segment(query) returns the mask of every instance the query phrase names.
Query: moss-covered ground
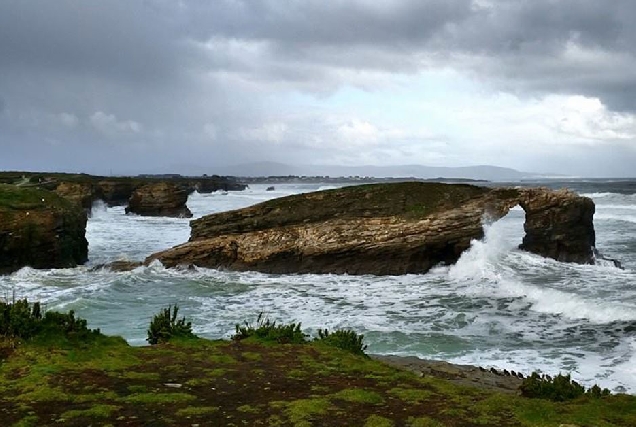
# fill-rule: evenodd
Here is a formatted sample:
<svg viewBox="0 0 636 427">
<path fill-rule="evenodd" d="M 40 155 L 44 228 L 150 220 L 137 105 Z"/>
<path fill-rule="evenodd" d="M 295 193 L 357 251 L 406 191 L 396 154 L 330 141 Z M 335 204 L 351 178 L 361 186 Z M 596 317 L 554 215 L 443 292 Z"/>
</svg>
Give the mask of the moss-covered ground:
<svg viewBox="0 0 636 427">
<path fill-rule="evenodd" d="M 91 425 L 160 426 L 479 426 L 559 426 L 563 424 L 581 426 L 636 426 L 636 396 L 614 395 L 598 399 L 584 397 L 564 404 L 456 386 L 441 379 L 420 377 L 362 356 L 357 356 L 316 342 L 308 344 L 268 344 L 248 339 L 236 342 L 191 339 L 144 347 L 131 347 L 121 338 L 97 335 L 85 342 L 44 339 L 20 344 L 13 351 L 4 351 L 0 365 L 0 419 L 3 426 L 87 426 Z M 15 343 L 4 342 L 4 348 L 11 348 Z"/>
</svg>

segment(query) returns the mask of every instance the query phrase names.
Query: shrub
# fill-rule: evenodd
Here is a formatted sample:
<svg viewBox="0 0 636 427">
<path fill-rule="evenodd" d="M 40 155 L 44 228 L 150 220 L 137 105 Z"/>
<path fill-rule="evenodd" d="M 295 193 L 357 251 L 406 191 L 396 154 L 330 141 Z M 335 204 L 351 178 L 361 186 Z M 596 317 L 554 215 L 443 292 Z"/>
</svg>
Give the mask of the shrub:
<svg viewBox="0 0 636 427">
<path fill-rule="evenodd" d="M 571 380 L 570 374 L 562 375 L 560 374 L 554 377 L 545 374 L 541 375 L 534 371 L 531 375 L 524 379 L 520 387 L 521 393 L 524 397 L 548 399 L 554 401 L 563 401 L 575 399 L 586 394 L 589 396 L 597 398 L 611 394 L 608 389 L 601 389 L 597 384 L 586 391 L 584 387 L 575 381 Z"/>
<path fill-rule="evenodd" d="M 87 326 L 86 320 L 75 317 L 74 311 L 70 311 L 66 314 L 52 311 L 46 312 L 43 317 L 40 302 L 29 304 L 26 298 L 10 303 L 0 301 L 0 337 L 28 339 L 42 334 L 61 333 L 66 336 L 82 334 L 99 333 L 99 330 L 90 330 Z"/>
<path fill-rule="evenodd" d="M 244 325 L 236 324 L 236 333 L 232 337 L 233 340 L 239 340 L 251 337 L 255 337 L 261 340 L 265 341 L 283 343 L 291 343 L 298 344 L 307 342 L 307 335 L 301 331 L 301 323 L 293 323 L 281 325 L 265 317 L 262 311 L 257 318 L 255 326 L 245 320 Z"/>
<path fill-rule="evenodd" d="M 147 342 L 152 345 L 167 342 L 171 339 L 176 337 L 191 338 L 196 336 L 192 333 L 191 322 L 186 321 L 185 317 L 177 320 L 178 306 L 174 305 L 163 309 L 157 314 L 153 318 L 147 331 Z"/>
<path fill-rule="evenodd" d="M 40 304 L 36 303 L 31 306 L 25 298 L 11 303 L 0 302 L 0 335 L 7 337 L 28 339 L 35 335 L 38 331 L 42 317 Z"/>
<path fill-rule="evenodd" d="M 358 334 L 354 331 L 350 330 L 344 330 L 340 329 L 330 333 L 327 329 L 317 331 L 319 332 L 319 337 L 314 340 L 320 342 L 321 342 L 327 345 L 339 348 L 354 354 L 366 356 L 365 351 L 367 349 L 367 345 L 363 344 L 364 335 Z"/>
</svg>

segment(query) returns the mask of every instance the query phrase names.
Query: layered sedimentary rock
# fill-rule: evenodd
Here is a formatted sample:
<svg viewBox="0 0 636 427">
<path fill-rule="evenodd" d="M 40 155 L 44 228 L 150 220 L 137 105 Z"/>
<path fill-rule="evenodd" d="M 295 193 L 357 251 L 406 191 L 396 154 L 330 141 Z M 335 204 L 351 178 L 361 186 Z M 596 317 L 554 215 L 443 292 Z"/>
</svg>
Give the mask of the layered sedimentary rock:
<svg viewBox="0 0 636 427">
<path fill-rule="evenodd" d="M 88 243 L 85 237 L 85 230 L 87 218 L 85 210 L 52 192 L 31 188 L 25 188 L 8 185 L 0 185 L 0 273 L 9 273 L 25 266 L 36 268 L 61 268 L 72 267 L 86 262 L 88 253 Z"/>
<path fill-rule="evenodd" d="M 481 187 L 432 183 L 399 183 L 358 186 L 281 198 L 239 210 L 207 216 L 191 222 L 192 232 L 189 242 L 150 256 L 145 263 L 157 259 L 167 266 L 188 265 L 279 273 L 334 273 L 390 275 L 412 273 L 424 273 L 437 264 L 450 264 L 456 262 L 462 252 L 469 248 L 472 240 L 483 238 L 483 222 L 498 220 L 517 204 L 526 209 L 526 236 L 520 248 L 558 260 L 589 263 L 593 261 L 594 232 L 592 220 L 595 205 L 591 200 L 568 191 L 553 191 L 546 189 L 489 189 Z"/>
<path fill-rule="evenodd" d="M 593 225 L 593 217 L 595 210 L 594 202 L 590 199 L 585 197 L 580 197 L 566 190 L 554 191 L 547 191 L 543 189 L 525 189 L 520 195 L 519 203 L 526 213 L 526 220 L 524 224 L 525 235 L 520 248 L 533 253 L 565 262 L 590 263 L 594 256 L 595 236 Z"/>
<path fill-rule="evenodd" d="M 135 190 L 129 200 L 128 206 L 125 210 L 126 213 L 133 213 L 145 216 L 163 216 L 188 218 L 192 217 L 191 211 L 187 208 L 186 204 L 188 196 L 188 192 L 174 184 L 165 182 L 160 182 L 145 185 Z"/>
<path fill-rule="evenodd" d="M 55 193 L 64 198 L 88 211 L 91 209 L 94 198 L 94 189 L 91 183 L 62 182 L 54 189 Z"/>
</svg>

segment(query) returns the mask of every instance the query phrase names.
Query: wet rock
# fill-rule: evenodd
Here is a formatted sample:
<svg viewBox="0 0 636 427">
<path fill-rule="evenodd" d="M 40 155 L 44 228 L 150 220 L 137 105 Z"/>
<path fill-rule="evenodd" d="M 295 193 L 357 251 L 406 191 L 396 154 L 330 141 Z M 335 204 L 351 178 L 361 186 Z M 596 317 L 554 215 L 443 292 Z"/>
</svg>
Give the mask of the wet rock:
<svg viewBox="0 0 636 427">
<path fill-rule="evenodd" d="M 526 220 L 524 224 L 525 235 L 520 248 L 524 250 L 560 261 L 587 264 L 592 264 L 594 260 L 595 233 L 593 225 L 593 217 L 595 210 L 595 205 L 591 199 L 579 196 L 574 192 L 567 190 L 550 191 L 546 189 L 527 189 L 521 192 L 520 204 L 526 213 Z"/>
<path fill-rule="evenodd" d="M 143 265 L 143 263 L 138 261 L 134 261 L 118 260 L 110 263 L 102 264 L 97 265 L 91 268 L 91 271 L 96 271 L 106 269 L 116 272 L 122 272 L 131 271 Z"/>
</svg>

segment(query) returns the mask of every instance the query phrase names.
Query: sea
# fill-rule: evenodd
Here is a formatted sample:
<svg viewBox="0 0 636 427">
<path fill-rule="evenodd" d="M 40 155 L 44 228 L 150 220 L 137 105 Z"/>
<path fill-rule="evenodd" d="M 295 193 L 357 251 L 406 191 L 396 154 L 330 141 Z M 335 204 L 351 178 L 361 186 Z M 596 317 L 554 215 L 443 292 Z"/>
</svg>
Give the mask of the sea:
<svg viewBox="0 0 636 427">
<path fill-rule="evenodd" d="M 636 394 L 636 180 L 553 180 L 537 182 L 517 182 L 504 185 L 567 188 L 594 199 L 597 249 L 606 256 L 620 260 L 623 270 L 606 261 L 594 266 L 562 263 L 518 250 L 523 236 L 524 211 L 517 206 L 505 218 L 485 226 L 485 239 L 474 242 L 454 266 L 439 266 L 426 274 L 394 276 L 293 274 L 285 275 L 205 269 L 165 269 L 159 262 L 127 272 L 115 272 L 95 266 L 117 260 L 142 260 L 152 253 L 188 241 L 189 219 L 144 217 L 124 214 L 124 208 L 95 204 L 87 226 L 89 264 L 72 269 L 36 270 L 28 267 L 0 278 L 0 299 L 25 298 L 42 302 L 47 310 L 73 311 L 103 333 L 122 336 L 132 345 L 144 345 L 150 320 L 161 308 L 178 303 L 179 313 L 192 321 L 195 334 L 212 339 L 227 339 L 234 333 L 236 325 L 255 321 L 259 313 L 279 322 L 300 322 L 307 334 L 316 334 L 319 328 L 350 328 L 363 335 L 369 353 L 403 355 L 528 373 L 535 371 L 551 374 L 570 373 L 572 378 L 588 386 L 596 383 L 615 392 Z M 252 184 L 246 191 L 189 195 L 188 204 L 195 217 L 241 208 L 277 197 L 338 187 L 332 184 L 275 184 L 275 191 L 266 191 L 268 186 Z"/>
</svg>

